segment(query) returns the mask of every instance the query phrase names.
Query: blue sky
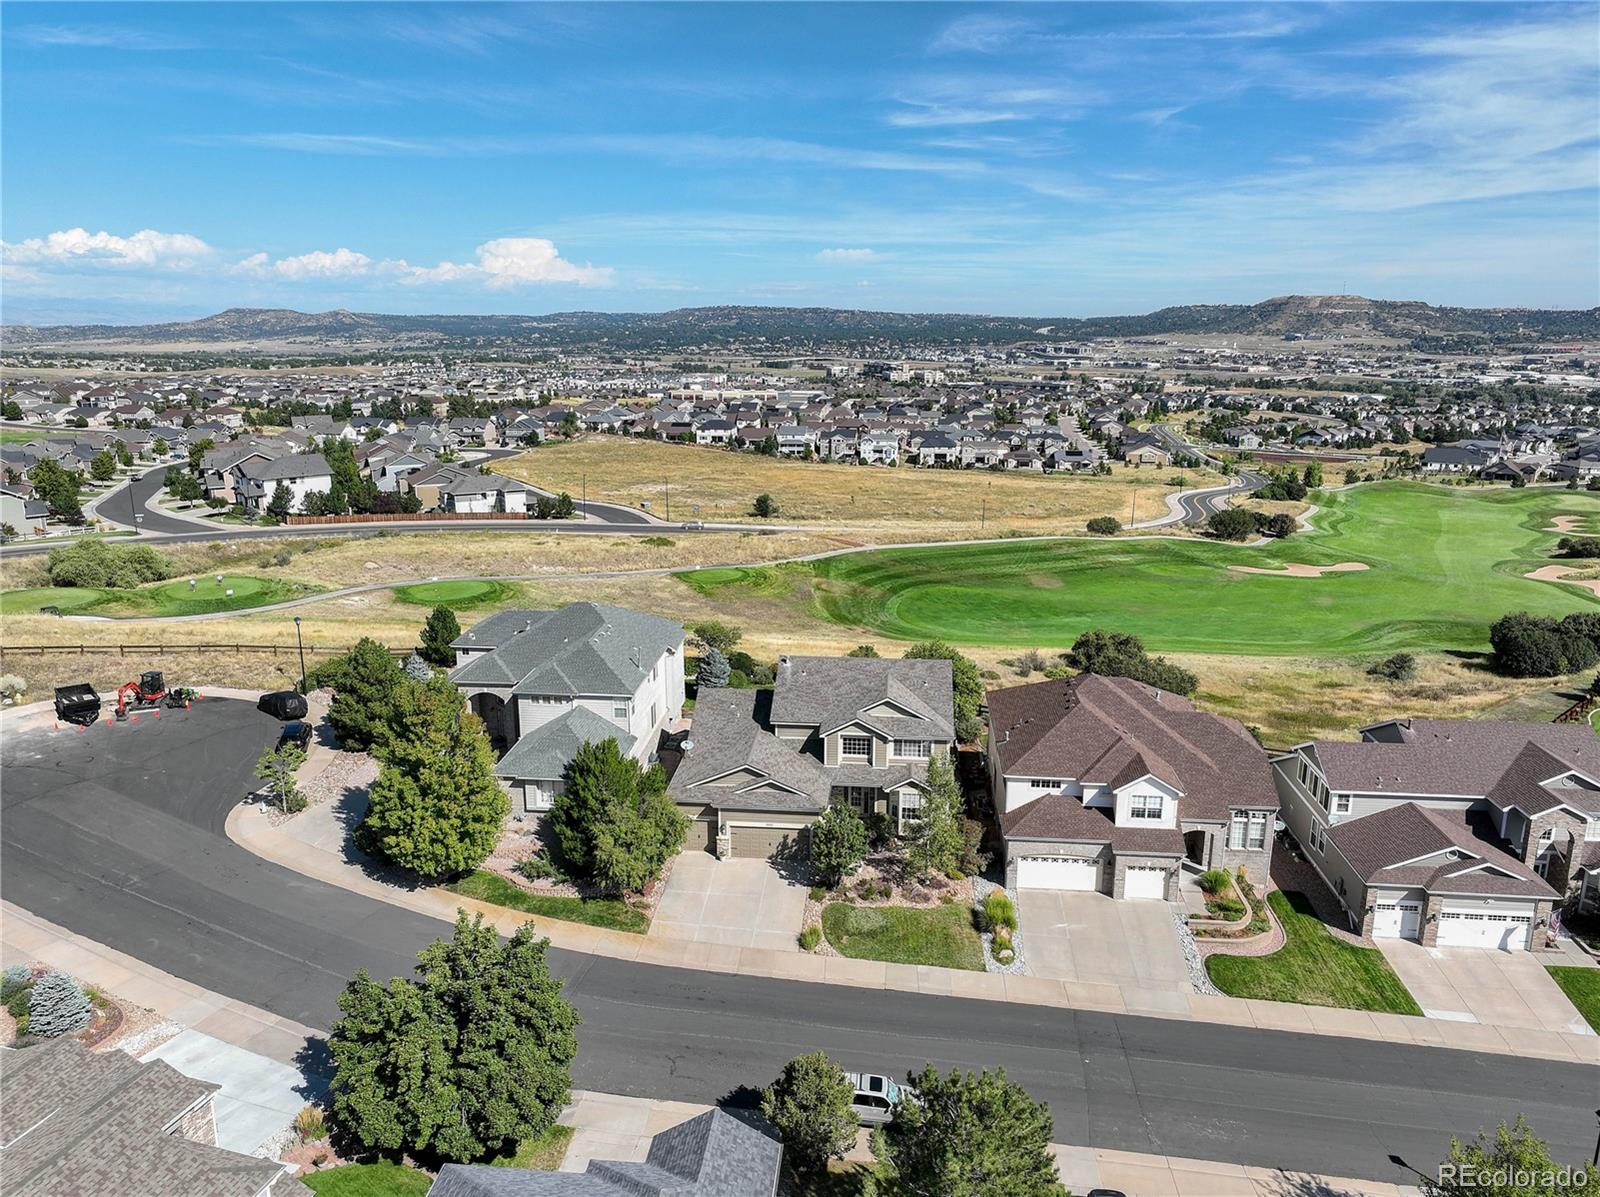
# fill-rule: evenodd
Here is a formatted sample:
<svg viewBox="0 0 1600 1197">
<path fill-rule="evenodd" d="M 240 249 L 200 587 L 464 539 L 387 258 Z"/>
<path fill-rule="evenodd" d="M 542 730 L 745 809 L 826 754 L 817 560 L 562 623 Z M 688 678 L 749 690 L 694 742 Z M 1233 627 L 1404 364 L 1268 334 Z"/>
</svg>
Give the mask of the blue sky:
<svg viewBox="0 0 1600 1197">
<path fill-rule="evenodd" d="M 529 312 L 757 303 L 1043 315 L 1134 313 L 1176 302 L 1252 302 L 1275 294 L 1349 292 L 1454 304 L 1586 307 L 1599 303 L 1600 8 L 1593 5 L 776 5 L 5 4 L 1 51 L 4 315 L 8 321 L 180 318 L 238 305 L 415 312 Z"/>
</svg>

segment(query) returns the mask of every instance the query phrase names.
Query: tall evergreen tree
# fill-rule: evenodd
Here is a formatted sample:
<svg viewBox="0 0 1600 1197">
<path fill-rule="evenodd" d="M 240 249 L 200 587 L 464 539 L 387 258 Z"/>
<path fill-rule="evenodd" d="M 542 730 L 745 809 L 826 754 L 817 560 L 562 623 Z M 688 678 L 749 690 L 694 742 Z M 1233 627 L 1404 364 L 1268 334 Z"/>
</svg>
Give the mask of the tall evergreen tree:
<svg viewBox="0 0 1600 1197">
<path fill-rule="evenodd" d="M 614 737 L 581 745 L 567 769 L 563 793 L 556 798 L 548 820 L 565 867 L 573 873 L 619 891 L 638 889 L 655 876 L 669 857 L 681 847 L 687 833 L 686 821 L 666 794 L 666 777 L 659 767 L 646 770 L 622 752 Z"/>
<path fill-rule="evenodd" d="M 855 1145 L 859 1123 L 851 1105 L 855 1091 L 840 1067 L 821 1051 L 791 1059 L 777 1079 L 761 1095 L 761 1114 L 779 1131 L 788 1164 L 799 1173 L 806 1174 L 822 1172 L 830 1159 L 841 1159 Z"/>
<path fill-rule="evenodd" d="M 382 765 L 372 786 L 368 810 L 357 831 L 358 844 L 368 851 L 430 880 L 467 872 L 483 862 L 494 848 L 510 810 L 509 799 L 493 775 L 494 755 L 481 721 L 467 710 L 465 699 L 446 676 L 440 673 L 424 683 L 405 681 L 400 687 L 392 718 L 392 730 L 374 750 Z"/>
<path fill-rule="evenodd" d="M 442 604 L 433 608 L 428 617 L 421 634 L 418 653 L 427 663 L 440 667 L 449 667 L 455 664 L 455 653 L 451 645 L 461 634 L 461 628 L 455 613 L 447 606 Z"/>
<path fill-rule="evenodd" d="M 291 512 L 292 506 L 292 494 L 286 483 L 280 481 L 277 484 L 265 509 L 267 515 L 273 519 L 280 522 L 286 519 Z"/>
<path fill-rule="evenodd" d="M 925 873 L 946 873 L 958 868 L 965 843 L 961 823 L 964 812 L 964 798 L 950 762 L 944 755 L 935 755 L 929 760 L 926 776 L 927 792 L 923 795 L 919 818 L 909 825 L 907 834 L 912 846 L 912 854 L 920 862 Z"/>
<path fill-rule="evenodd" d="M 362 969 L 339 997 L 340 1017 L 328 1038 L 335 1069 L 331 1087 L 333 1111 L 340 1125 L 368 1149 L 450 1161 L 480 1161 L 548 1130 L 570 1094 L 570 1065 L 576 1054 L 578 1014 L 561 995 L 561 982 L 550 975 L 546 962 L 547 940 L 535 938 L 530 922 L 501 944 L 494 927 L 459 911 L 453 938 L 437 941 L 419 954 L 418 978 L 380 985 Z"/>
</svg>

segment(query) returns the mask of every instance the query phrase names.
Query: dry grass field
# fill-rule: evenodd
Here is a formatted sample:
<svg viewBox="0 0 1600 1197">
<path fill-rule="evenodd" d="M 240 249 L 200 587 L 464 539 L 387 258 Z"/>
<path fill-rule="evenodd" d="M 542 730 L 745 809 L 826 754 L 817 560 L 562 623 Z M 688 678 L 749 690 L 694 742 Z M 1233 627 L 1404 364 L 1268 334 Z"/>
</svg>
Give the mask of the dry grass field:
<svg viewBox="0 0 1600 1197">
<path fill-rule="evenodd" d="M 665 516 L 669 484 L 672 516 L 676 520 L 747 521 L 756 495 L 769 493 L 780 507 L 777 523 L 823 525 L 876 542 L 965 539 L 1011 532 L 1034 535 L 1081 532 L 1089 519 L 1109 514 L 1127 523 L 1134 509 L 1140 521 L 1166 514 L 1165 497 L 1181 476 L 1189 487 L 1219 483 L 1219 477 L 1205 470 L 1135 469 L 1117 465 L 1110 476 L 1047 476 L 983 471 L 849 466 L 768 458 L 751 453 L 600 435 L 545 446 L 494 464 L 495 470 L 544 488 L 635 507 L 649 501 L 653 514 Z"/>
</svg>

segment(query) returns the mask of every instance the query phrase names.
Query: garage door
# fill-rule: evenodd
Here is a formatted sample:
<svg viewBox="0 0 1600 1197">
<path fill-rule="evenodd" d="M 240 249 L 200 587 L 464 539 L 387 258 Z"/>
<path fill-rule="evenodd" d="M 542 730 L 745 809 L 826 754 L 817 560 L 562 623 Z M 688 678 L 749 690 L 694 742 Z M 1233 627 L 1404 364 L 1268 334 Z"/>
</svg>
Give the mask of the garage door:
<svg viewBox="0 0 1600 1197">
<path fill-rule="evenodd" d="M 1385 902 L 1379 901 L 1376 905 L 1372 935 L 1376 938 L 1391 938 L 1418 939 L 1421 917 L 1421 903 L 1400 901 Z"/>
<path fill-rule="evenodd" d="M 686 841 L 686 849 L 711 852 L 715 853 L 717 823 L 715 819 L 692 821 L 689 825 L 689 831 Z"/>
<path fill-rule="evenodd" d="M 1488 913 L 1446 910 L 1440 913 L 1437 946 L 1492 948 L 1514 951 L 1525 950 L 1528 945 L 1532 923 L 1532 915 L 1513 916 L 1498 912 Z"/>
<path fill-rule="evenodd" d="M 787 852 L 798 851 L 802 847 L 805 831 L 805 827 L 768 827 L 732 825 L 730 829 L 731 845 L 731 856 L 738 858 L 767 858 L 780 851 Z"/>
<path fill-rule="evenodd" d="M 1093 891 L 1098 889 L 1099 863 L 1091 859 L 1056 857 L 1023 857 L 1018 859 L 1017 888 Z"/>
<path fill-rule="evenodd" d="M 1167 872 L 1164 868 L 1130 867 L 1125 874 L 1124 894 L 1125 898 L 1154 899 L 1164 899 L 1166 895 Z"/>
</svg>

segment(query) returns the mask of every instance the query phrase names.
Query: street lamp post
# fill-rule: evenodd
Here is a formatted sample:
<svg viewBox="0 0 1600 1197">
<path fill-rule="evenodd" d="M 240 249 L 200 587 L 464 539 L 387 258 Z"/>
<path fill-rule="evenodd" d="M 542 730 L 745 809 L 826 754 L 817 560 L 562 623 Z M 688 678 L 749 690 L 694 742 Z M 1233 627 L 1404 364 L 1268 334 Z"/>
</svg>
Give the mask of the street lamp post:
<svg viewBox="0 0 1600 1197">
<path fill-rule="evenodd" d="M 671 517 L 670 508 L 670 479 L 664 479 L 665 497 L 665 519 L 670 522 Z"/>
<path fill-rule="evenodd" d="M 301 668 L 300 689 L 302 694 L 307 693 L 307 682 L 303 642 L 301 628 L 302 618 L 296 615 L 293 621 L 296 629 L 297 643 Z"/>
<path fill-rule="evenodd" d="M 1595 1167 L 1600 1167 L 1600 1108 L 1595 1111 L 1597 1119 L 1597 1136 L 1596 1143 L 1591 1163 Z"/>
</svg>

